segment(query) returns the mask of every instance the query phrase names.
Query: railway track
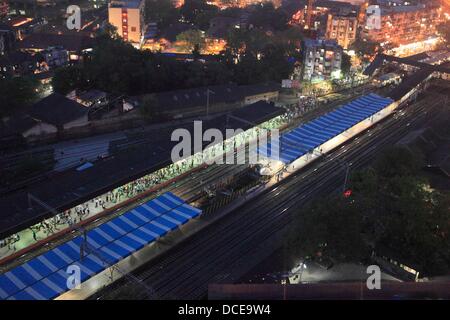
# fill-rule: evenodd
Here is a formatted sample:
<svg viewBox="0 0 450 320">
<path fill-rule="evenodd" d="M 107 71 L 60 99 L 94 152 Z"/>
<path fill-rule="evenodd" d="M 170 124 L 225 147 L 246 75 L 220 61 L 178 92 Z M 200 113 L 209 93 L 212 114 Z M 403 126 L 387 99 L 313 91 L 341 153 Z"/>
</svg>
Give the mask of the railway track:
<svg viewBox="0 0 450 320">
<path fill-rule="evenodd" d="M 192 299 L 204 297 L 208 283 L 225 281 L 232 276 L 224 271 L 235 264 L 258 245 L 286 227 L 294 210 L 319 194 L 332 191 L 342 184 L 345 169 L 341 165 L 336 163 L 336 159 L 352 162 L 352 169 L 366 165 L 381 148 L 396 141 L 417 125 L 422 124 L 432 109 L 425 113 L 428 103 L 436 107 L 436 99 L 425 99 L 408 109 L 403 117 L 390 117 L 369 130 L 372 132 L 355 139 L 334 151 L 303 171 L 284 180 L 277 186 L 267 191 L 251 202 L 239 208 L 202 232 L 194 235 L 184 243 L 172 249 L 161 257 L 134 272 L 136 276 L 154 289 L 157 295 L 151 298 L 172 299 Z M 122 285 L 134 285 L 121 280 L 93 298 L 107 299 L 120 293 Z M 146 298 L 145 291 L 138 297 Z"/>
</svg>

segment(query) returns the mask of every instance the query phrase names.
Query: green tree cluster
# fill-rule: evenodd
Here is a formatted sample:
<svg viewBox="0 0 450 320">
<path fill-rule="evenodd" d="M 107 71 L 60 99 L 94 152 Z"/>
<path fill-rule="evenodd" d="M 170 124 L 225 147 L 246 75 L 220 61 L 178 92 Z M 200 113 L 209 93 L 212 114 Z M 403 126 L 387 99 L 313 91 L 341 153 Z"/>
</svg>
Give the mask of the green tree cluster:
<svg viewBox="0 0 450 320">
<path fill-rule="evenodd" d="M 202 30 L 206 30 L 209 26 L 209 23 L 212 18 L 218 15 L 219 9 L 217 6 L 208 4 L 205 0 L 185 0 L 184 4 L 179 8 L 179 12 L 186 22 L 192 23 Z"/>
<path fill-rule="evenodd" d="M 404 148 L 391 148 L 378 158 L 373 166 L 354 172 L 350 178 L 350 187 L 354 193 L 348 198 L 339 195 L 321 199 L 308 207 L 299 211 L 296 216 L 285 246 L 292 258 L 302 256 L 326 256 L 341 261 L 368 262 L 373 251 L 390 256 L 396 260 L 413 267 L 424 275 L 432 276 L 447 274 L 450 270 L 450 195 L 427 188 L 427 181 L 421 177 L 419 171 L 421 163 L 417 153 Z"/>
<path fill-rule="evenodd" d="M 146 0 L 145 7 L 145 13 L 146 21 L 151 22 L 156 22 L 159 28 L 165 28 L 171 24 L 175 23 L 181 18 L 181 14 L 179 9 L 175 8 L 171 0 Z"/>
<path fill-rule="evenodd" d="M 85 56 L 80 64 L 61 68 L 55 72 L 52 82 L 55 91 L 64 94 L 74 89 L 85 89 L 94 88 L 113 93 L 133 95 L 204 86 L 223 84 L 234 82 L 241 84 L 259 83 L 270 80 L 279 81 L 288 76 L 294 66 L 288 62 L 286 51 L 272 44 L 244 53 L 236 65 L 234 57 L 230 52 L 224 54 L 221 60 L 203 63 L 198 61 L 187 63 L 156 53 L 138 50 L 119 39 L 112 39 L 107 36 L 99 36 L 92 52 Z"/>
<path fill-rule="evenodd" d="M 355 52 L 362 61 L 366 62 L 370 61 L 367 58 L 376 54 L 378 49 L 379 49 L 379 44 L 372 42 L 360 39 L 357 39 L 350 47 L 349 49 L 354 50 L 355 50 Z"/>
<path fill-rule="evenodd" d="M 249 18 L 249 23 L 256 28 L 268 28 L 276 30 L 274 31 L 286 30 L 288 27 L 288 23 L 289 19 L 288 16 L 284 10 L 280 8 L 276 10 L 272 2 L 265 2 L 254 6 Z"/>
<path fill-rule="evenodd" d="M 55 91 L 64 94 L 74 89 L 84 89 L 95 88 L 113 93 L 133 95 L 202 86 L 226 83 L 229 79 L 225 66 L 217 62 L 209 63 L 204 65 L 199 62 L 187 63 L 175 60 L 174 58 L 152 53 L 148 51 L 140 51 L 119 39 L 112 39 L 108 37 L 98 37 L 96 45 L 91 53 L 83 58 L 83 62 L 75 66 L 67 66 L 56 71 L 52 81 Z"/>
<path fill-rule="evenodd" d="M 38 89 L 40 85 L 38 81 L 31 77 L 24 76 L 22 77 L 4 78 L 0 78 L 0 118 L 14 113 L 36 101 L 38 97 Z"/>
<path fill-rule="evenodd" d="M 206 43 L 204 34 L 201 30 L 195 29 L 190 29 L 179 34 L 176 38 L 177 41 L 185 44 L 183 49 L 189 52 L 193 52 L 195 48 L 199 51 L 204 48 Z"/>
</svg>

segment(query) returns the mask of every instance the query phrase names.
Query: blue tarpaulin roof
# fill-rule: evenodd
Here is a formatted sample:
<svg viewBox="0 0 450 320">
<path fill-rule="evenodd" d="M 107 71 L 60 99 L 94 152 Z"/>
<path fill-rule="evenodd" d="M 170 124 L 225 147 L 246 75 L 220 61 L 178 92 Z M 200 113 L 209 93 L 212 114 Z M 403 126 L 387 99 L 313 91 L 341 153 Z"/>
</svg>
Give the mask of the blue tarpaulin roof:
<svg viewBox="0 0 450 320">
<path fill-rule="evenodd" d="M 79 236 L 68 242 L 58 246 L 1 275 L 0 276 L 0 299 L 36 300 L 52 299 L 69 290 L 67 286 L 67 279 L 71 274 L 67 273 L 67 269 L 71 264 L 80 267 L 81 273 L 81 282 L 85 281 L 140 249 L 180 226 L 200 214 L 202 211 L 187 204 L 183 200 L 168 192 L 129 211 L 87 232 L 87 238 L 88 246 L 96 251 L 87 250 L 85 256 L 80 261 L 80 247 L 83 243 L 83 237 Z"/>
<path fill-rule="evenodd" d="M 289 163 L 308 153 L 329 140 L 340 134 L 383 109 L 394 101 L 392 99 L 379 96 L 372 93 L 371 94 L 361 97 L 333 111 L 300 126 L 281 136 L 277 145 L 273 145 L 269 143 L 259 148 L 258 151 L 260 155 L 271 158 L 278 153 L 274 151 L 278 151 L 280 161 L 284 163 Z"/>
</svg>

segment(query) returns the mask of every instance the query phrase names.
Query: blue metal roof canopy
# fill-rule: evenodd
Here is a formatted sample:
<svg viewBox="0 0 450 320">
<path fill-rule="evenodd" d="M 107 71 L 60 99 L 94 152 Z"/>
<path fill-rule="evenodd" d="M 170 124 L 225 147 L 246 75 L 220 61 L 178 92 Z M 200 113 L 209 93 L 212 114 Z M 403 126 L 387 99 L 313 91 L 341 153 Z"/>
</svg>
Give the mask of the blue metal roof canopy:
<svg viewBox="0 0 450 320">
<path fill-rule="evenodd" d="M 386 107 L 393 102 L 393 100 L 372 93 L 359 98 L 337 109 L 311 121 L 296 128 L 287 133 L 283 134 L 280 138 L 279 154 L 281 162 L 289 163 L 306 154 L 322 144 L 340 134 L 364 120 L 372 116 Z M 269 143 L 257 149 L 259 154 L 270 158 L 272 157 L 272 148 L 278 148 Z"/>
<path fill-rule="evenodd" d="M 101 255 L 100 259 L 96 254 L 89 253 L 80 261 L 80 246 L 83 240 L 81 235 L 5 273 L 0 276 L 0 299 L 14 299 L 23 300 L 52 299 L 69 290 L 66 283 L 69 275 L 66 271 L 68 266 L 73 265 L 80 267 L 81 273 L 81 283 L 161 237 L 199 215 L 202 211 L 187 204 L 181 199 L 168 192 L 129 211 L 87 232 L 87 242 Z"/>
</svg>

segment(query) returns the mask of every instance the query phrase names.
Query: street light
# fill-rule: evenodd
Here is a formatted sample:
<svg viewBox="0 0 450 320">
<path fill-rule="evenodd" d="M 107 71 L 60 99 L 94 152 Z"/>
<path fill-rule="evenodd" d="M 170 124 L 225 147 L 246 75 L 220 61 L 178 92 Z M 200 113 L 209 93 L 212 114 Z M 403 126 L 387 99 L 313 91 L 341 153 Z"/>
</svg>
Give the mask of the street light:
<svg viewBox="0 0 450 320">
<path fill-rule="evenodd" d="M 209 111 L 210 97 L 210 93 L 216 94 L 215 93 L 215 92 L 211 90 L 208 87 L 206 91 L 207 97 L 206 113 L 206 116 L 209 116 Z"/>
</svg>

